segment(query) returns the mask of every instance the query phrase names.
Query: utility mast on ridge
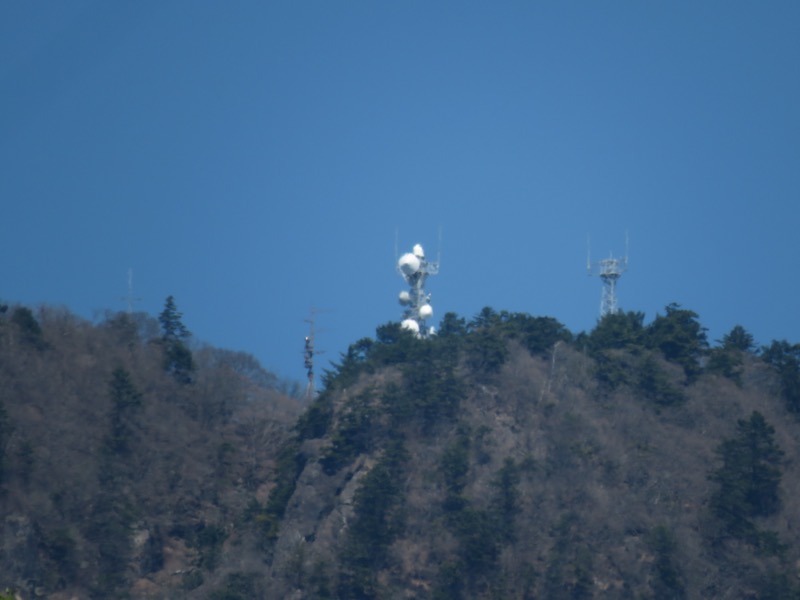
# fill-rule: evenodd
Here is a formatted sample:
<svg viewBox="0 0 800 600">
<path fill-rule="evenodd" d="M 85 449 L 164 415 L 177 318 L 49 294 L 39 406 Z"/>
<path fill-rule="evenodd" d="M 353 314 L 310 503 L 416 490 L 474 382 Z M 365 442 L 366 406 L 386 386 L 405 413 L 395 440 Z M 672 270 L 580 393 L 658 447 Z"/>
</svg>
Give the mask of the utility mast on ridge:
<svg viewBox="0 0 800 600">
<path fill-rule="evenodd" d="M 430 294 L 425 292 L 425 283 L 429 275 L 437 275 L 439 271 L 439 260 L 432 262 L 427 261 L 423 247 L 419 244 L 415 244 L 411 252 L 401 256 L 397 263 L 397 270 L 409 286 L 409 290 L 400 292 L 398 300 L 404 308 L 401 326 L 421 338 L 426 338 L 435 333 L 435 328 L 426 326 L 426 320 L 433 317 L 433 310 L 430 304 Z"/>
<path fill-rule="evenodd" d="M 590 249 L 587 249 L 587 271 L 589 276 L 595 275 L 599 276 L 603 284 L 603 287 L 600 306 L 600 317 L 619 312 L 616 288 L 617 282 L 628 267 L 628 237 L 626 233 L 626 249 L 624 258 L 616 258 L 610 253 L 608 258 L 602 259 L 594 263 L 591 262 Z"/>
</svg>

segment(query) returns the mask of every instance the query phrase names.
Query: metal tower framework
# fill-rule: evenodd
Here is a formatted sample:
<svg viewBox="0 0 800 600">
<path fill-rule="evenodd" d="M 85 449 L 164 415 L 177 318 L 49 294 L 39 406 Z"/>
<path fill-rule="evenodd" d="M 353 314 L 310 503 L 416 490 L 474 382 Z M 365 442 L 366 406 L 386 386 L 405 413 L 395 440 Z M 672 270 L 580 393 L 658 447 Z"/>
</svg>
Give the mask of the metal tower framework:
<svg viewBox="0 0 800 600">
<path fill-rule="evenodd" d="M 400 292 L 399 301 L 404 308 L 401 323 L 402 327 L 411 331 L 420 338 L 427 338 L 434 333 L 434 328 L 426 326 L 426 320 L 433 316 L 433 310 L 430 304 L 431 295 L 425 291 L 425 284 L 429 276 L 439 274 L 439 261 L 433 262 L 428 262 L 425 256 L 424 249 L 420 244 L 416 244 L 411 253 L 404 254 L 397 262 L 397 270 L 409 286 L 409 290 Z"/>
<path fill-rule="evenodd" d="M 600 317 L 619 312 L 618 300 L 616 289 L 617 282 L 628 267 L 628 238 L 626 233 L 626 249 L 625 256 L 621 258 L 615 258 L 611 253 L 608 258 L 602 259 L 595 263 L 591 263 L 590 250 L 587 254 L 587 271 L 590 276 L 595 275 L 599 276 L 603 284 L 600 307 Z"/>
</svg>

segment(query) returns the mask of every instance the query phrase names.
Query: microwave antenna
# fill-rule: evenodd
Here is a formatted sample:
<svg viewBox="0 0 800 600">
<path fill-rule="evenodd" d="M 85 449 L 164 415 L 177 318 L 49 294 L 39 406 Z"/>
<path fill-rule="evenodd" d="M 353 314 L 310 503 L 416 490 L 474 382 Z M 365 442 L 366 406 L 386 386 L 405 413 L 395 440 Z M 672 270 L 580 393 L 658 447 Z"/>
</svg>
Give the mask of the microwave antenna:
<svg viewBox="0 0 800 600">
<path fill-rule="evenodd" d="M 403 277 L 409 288 L 400 292 L 398 299 L 403 309 L 401 327 L 410 331 L 419 338 L 426 338 L 435 334 L 435 328 L 427 325 L 427 320 L 433 318 L 433 309 L 430 303 L 431 295 L 425 291 L 425 285 L 429 276 L 439 274 L 439 256 L 435 262 L 429 262 L 426 257 L 425 252 L 421 244 L 415 244 L 410 252 L 403 254 L 397 261 L 396 267 L 399 274 Z"/>
</svg>

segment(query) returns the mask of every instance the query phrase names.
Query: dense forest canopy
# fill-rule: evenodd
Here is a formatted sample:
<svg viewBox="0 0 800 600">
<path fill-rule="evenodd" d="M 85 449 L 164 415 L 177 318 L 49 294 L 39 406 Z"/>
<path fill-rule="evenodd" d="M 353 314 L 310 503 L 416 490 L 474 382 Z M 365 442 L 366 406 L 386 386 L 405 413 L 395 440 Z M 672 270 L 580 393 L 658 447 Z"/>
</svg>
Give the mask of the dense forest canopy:
<svg viewBox="0 0 800 600">
<path fill-rule="evenodd" d="M 795 567 L 800 551 L 791 532 L 800 524 L 798 448 L 800 401 L 800 345 L 781 340 L 760 348 L 740 324 L 712 344 L 696 313 L 673 303 L 647 323 L 642 312 L 621 312 L 603 317 L 590 332 L 573 333 L 553 318 L 484 308 L 471 319 L 446 313 L 436 336 L 422 341 L 393 322 L 377 327 L 375 337 L 356 340 L 324 374 L 322 390 L 308 407 L 297 396 L 298 386 L 280 380 L 247 354 L 195 344 L 172 296 L 157 319 L 142 314 L 112 313 L 92 324 L 61 309 L 6 306 L 0 312 L 0 499 L 5 517 L 0 545 L 0 585 L 28 597 L 212 598 L 562 598 L 622 597 L 639 598 L 800 598 Z"/>
</svg>

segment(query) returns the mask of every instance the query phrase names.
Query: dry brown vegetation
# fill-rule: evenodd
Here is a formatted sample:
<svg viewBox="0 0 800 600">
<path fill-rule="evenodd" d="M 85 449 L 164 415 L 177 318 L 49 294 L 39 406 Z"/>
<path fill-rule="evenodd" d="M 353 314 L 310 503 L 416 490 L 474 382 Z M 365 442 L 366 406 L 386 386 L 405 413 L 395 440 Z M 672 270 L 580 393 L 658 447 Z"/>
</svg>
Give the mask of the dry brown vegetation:
<svg viewBox="0 0 800 600">
<path fill-rule="evenodd" d="M 4 452 L 1 488 L 0 585 L 54 600 L 91 597 L 248 599 L 319 598 L 523 599 L 534 598 L 798 598 L 800 547 L 795 540 L 800 518 L 797 414 L 785 395 L 793 383 L 793 347 L 787 345 L 781 368 L 746 349 L 712 350 L 715 368 L 703 368 L 703 333 L 689 312 L 672 307 L 656 327 L 644 327 L 638 314 L 624 315 L 577 339 L 553 320 L 484 310 L 471 324 L 450 315 L 440 338 L 418 341 L 390 325 L 378 329 L 376 340 L 359 340 L 326 377 L 326 388 L 302 416 L 298 402 L 275 391 L 277 382 L 248 355 L 205 347 L 193 351 L 194 370 L 188 384 L 165 371 L 157 323 L 143 316 L 113 315 L 96 325 L 50 307 L 15 317 L 15 306 L 0 319 L 0 399 L 6 415 L 0 422 Z M 778 502 L 763 514 L 724 515 L 712 504 L 724 459 L 721 442 L 735 440 L 755 413 L 767 423 L 766 435 L 780 448 Z"/>
<path fill-rule="evenodd" d="M 609 388 L 598 382 L 597 363 L 575 343 L 556 342 L 548 351 L 532 353 L 513 339 L 505 339 L 506 359 L 496 372 L 478 373 L 469 367 L 469 347 L 454 369 L 463 384 L 456 413 L 436 415 L 432 424 L 416 417 L 393 422 L 394 402 L 421 405 L 420 397 L 397 391 L 397 378 L 386 380 L 367 358 L 361 376 L 354 381 L 346 363 L 340 367 L 348 386 L 335 386 L 318 402 L 331 404 L 326 435 L 309 437 L 299 449 L 307 460 L 282 520 L 269 575 L 277 597 L 318 598 L 796 598 L 800 549 L 795 542 L 800 512 L 796 491 L 800 477 L 796 460 L 800 426 L 777 394 L 775 373 L 752 354 L 745 354 L 738 382 L 712 373 L 686 375 L 683 368 L 650 351 L 619 351 L 631 381 L 645 354 L 661 384 L 678 391 L 672 405 L 632 384 Z M 715 484 L 708 477 L 720 464 L 718 445 L 736 434 L 737 421 L 746 419 L 756 410 L 775 428 L 775 441 L 786 452 L 781 468 L 780 511 L 757 520 L 756 527 L 779 541 L 774 547 L 759 546 L 731 534 L 708 505 Z M 369 415 L 369 437 L 353 455 L 334 442 L 354 411 Z M 449 367 L 423 350 L 417 361 L 404 348 L 400 388 L 409 391 L 412 370 L 434 361 L 430 377 L 443 379 Z M 393 483 L 369 480 L 400 440 L 406 455 Z M 333 451 L 345 453 L 340 469 L 325 472 L 325 461 Z M 362 519 L 370 519 L 375 537 L 367 536 L 356 527 Z M 423 393 L 437 394 L 435 385 Z M 360 543 L 367 551 L 353 552 Z"/>
<path fill-rule="evenodd" d="M 14 306 L 0 323 L 0 402 L 8 416 L 0 496 L 3 519 L 0 541 L 0 585 L 14 588 L 25 597 L 171 597 L 209 593 L 232 571 L 240 571 L 241 552 L 227 552 L 244 534 L 235 528 L 252 497 L 266 496 L 276 454 L 301 408 L 298 401 L 280 394 L 268 385 L 271 376 L 246 355 L 206 347 L 195 351 L 194 383 L 183 385 L 164 372 L 157 323 L 143 315 L 114 314 L 99 324 L 88 323 L 61 309 L 43 308 L 35 312 Z M 109 385 L 117 369 L 126 374 L 140 399 L 135 404 L 116 406 Z M 36 319 L 21 326 L 12 316 L 20 309 Z"/>
</svg>

